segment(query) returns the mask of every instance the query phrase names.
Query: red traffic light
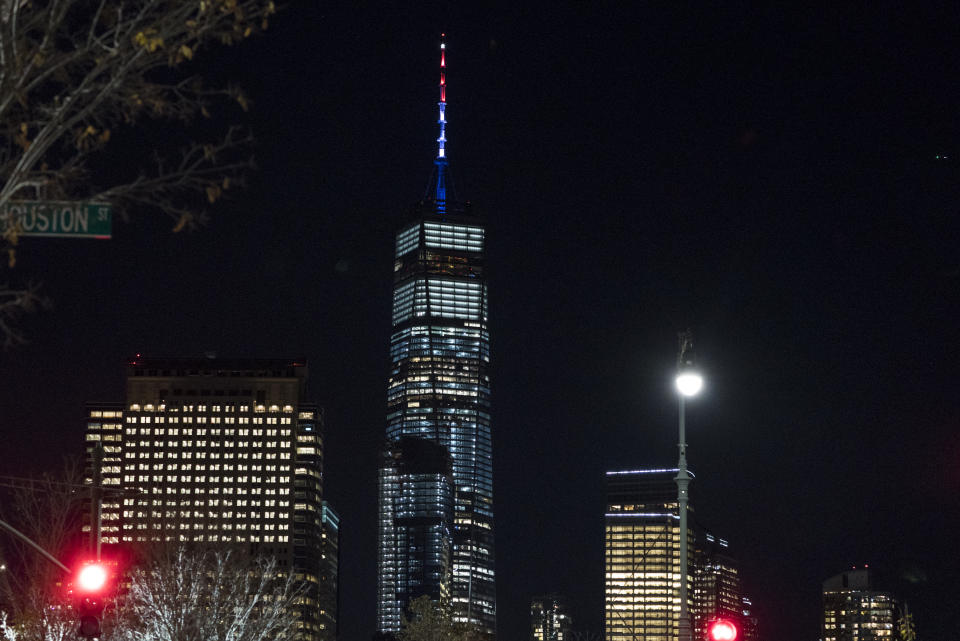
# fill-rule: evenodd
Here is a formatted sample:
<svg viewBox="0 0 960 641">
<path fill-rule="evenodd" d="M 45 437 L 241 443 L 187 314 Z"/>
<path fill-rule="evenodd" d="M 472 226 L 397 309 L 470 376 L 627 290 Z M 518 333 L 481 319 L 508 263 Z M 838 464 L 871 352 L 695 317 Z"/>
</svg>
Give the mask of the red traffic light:
<svg viewBox="0 0 960 641">
<path fill-rule="evenodd" d="M 96 563 L 91 563 L 83 567 L 79 572 L 77 576 L 76 586 L 81 591 L 90 593 L 97 592 L 103 589 L 107 581 L 108 574 L 106 569 L 102 564 Z"/>
<path fill-rule="evenodd" d="M 738 637 L 738 630 L 736 625 L 731 621 L 724 619 L 717 619 L 709 624 L 708 631 L 708 641 L 735 641 Z"/>
</svg>

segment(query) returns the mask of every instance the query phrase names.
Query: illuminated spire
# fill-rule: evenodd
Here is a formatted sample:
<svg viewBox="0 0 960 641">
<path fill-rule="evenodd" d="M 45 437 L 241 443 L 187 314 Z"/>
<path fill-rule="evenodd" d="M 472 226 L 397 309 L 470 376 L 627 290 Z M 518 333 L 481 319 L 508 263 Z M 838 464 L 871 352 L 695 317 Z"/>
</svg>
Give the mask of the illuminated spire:
<svg viewBox="0 0 960 641">
<path fill-rule="evenodd" d="M 445 158 L 445 146 L 446 140 L 445 133 L 446 119 L 445 121 L 446 90 L 445 73 L 446 69 L 445 60 L 445 34 L 441 34 L 440 53 L 440 80 L 439 84 L 440 88 L 439 117 L 438 123 L 440 127 L 440 134 L 437 140 L 438 144 L 438 159 Z"/>
<path fill-rule="evenodd" d="M 445 75 L 446 71 L 445 56 L 445 34 L 442 32 L 440 46 L 440 80 L 439 85 L 440 89 L 439 116 L 438 123 L 441 131 L 437 140 L 438 146 L 438 154 L 435 162 L 437 170 L 436 186 L 434 196 L 437 212 L 446 213 L 447 189 L 447 160 L 445 152 L 446 137 L 445 133 L 446 125 L 445 113 L 446 101 L 446 84 Z"/>
</svg>

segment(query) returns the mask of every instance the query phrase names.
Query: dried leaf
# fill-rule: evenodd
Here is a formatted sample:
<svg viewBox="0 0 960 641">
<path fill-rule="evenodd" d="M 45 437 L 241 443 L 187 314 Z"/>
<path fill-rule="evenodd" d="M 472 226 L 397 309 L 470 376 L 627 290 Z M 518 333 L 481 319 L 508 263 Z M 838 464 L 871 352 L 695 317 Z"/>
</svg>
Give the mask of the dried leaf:
<svg viewBox="0 0 960 641">
<path fill-rule="evenodd" d="M 188 213 L 182 213 L 176 225 L 172 229 L 173 233 L 178 233 L 184 229 L 192 218 L 192 216 Z"/>
</svg>

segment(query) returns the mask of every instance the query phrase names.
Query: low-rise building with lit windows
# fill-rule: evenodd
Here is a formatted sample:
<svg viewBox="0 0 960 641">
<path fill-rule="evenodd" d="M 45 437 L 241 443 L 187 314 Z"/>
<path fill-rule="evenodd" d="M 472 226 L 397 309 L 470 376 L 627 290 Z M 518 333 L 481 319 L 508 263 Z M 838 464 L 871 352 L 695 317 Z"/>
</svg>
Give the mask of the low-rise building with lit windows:
<svg viewBox="0 0 960 641">
<path fill-rule="evenodd" d="M 304 398 L 307 369 L 305 361 L 266 359 L 221 359 L 143 358 L 139 356 L 127 360 L 125 402 L 88 404 L 86 426 L 88 483 L 97 476 L 96 461 L 100 456 L 99 475 L 105 489 L 102 507 L 102 542 L 107 546 L 183 543 L 232 546 L 252 553 L 276 557 L 282 571 L 293 573 L 306 583 L 299 624 L 298 639 L 320 639 L 320 609 L 318 595 L 322 556 L 322 415 L 319 407 Z"/>
<path fill-rule="evenodd" d="M 889 641 L 893 639 L 896 619 L 896 601 L 890 592 L 877 590 L 873 583 L 873 578 L 868 568 L 847 570 L 828 579 L 823 584 L 823 613 L 822 637 L 824 641 Z"/>
</svg>

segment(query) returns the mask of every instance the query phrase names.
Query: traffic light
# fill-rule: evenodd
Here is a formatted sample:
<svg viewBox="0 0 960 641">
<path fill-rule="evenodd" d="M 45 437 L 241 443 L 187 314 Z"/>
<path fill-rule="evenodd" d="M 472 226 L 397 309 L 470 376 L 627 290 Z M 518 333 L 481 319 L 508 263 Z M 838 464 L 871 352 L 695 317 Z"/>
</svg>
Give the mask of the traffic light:
<svg viewBox="0 0 960 641">
<path fill-rule="evenodd" d="M 707 627 L 707 641 L 737 641 L 739 632 L 736 624 L 729 620 L 720 618 L 710 622 Z"/>
<path fill-rule="evenodd" d="M 100 563 L 90 563 L 83 566 L 77 575 L 74 587 L 78 597 L 77 612 L 79 621 L 78 636 L 90 639 L 101 637 L 101 623 L 104 606 L 104 593 L 107 585 L 108 573 L 105 566 Z"/>
</svg>

